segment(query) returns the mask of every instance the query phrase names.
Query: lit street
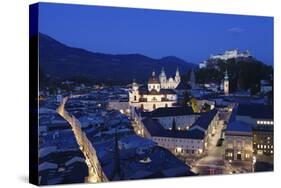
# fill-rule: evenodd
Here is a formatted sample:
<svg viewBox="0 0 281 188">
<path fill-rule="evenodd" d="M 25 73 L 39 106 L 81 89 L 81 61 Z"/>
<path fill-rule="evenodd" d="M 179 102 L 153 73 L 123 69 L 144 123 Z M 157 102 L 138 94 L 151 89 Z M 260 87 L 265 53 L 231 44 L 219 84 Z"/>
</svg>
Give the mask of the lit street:
<svg viewBox="0 0 281 188">
<path fill-rule="evenodd" d="M 85 181 L 88 182 L 99 182 L 104 181 L 106 180 L 104 175 L 101 169 L 99 162 L 97 158 L 95 149 L 93 147 L 90 142 L 87 138 L 85 134 L 82 130 L 80 124 L 80 122 L 73 116 L 68 113 L 65 109 L 65 104 L 69 98 L 65 97 L 58 108 L 57 111 L 71 126 L 77 142 L 81 151 L 82 151 L 86 159 L 86 163 L 88 167 L 89 175 L 86 179 Z"/>
<path fill-rule="evenodd" d="M 212 174 L 220 174 L 225 173 L 225 163 L 223 157 L 223 148 L 222 146 L 218 147 L 216 145 L 220 137 L 223 126 L 221 125 L 217 125 L 214 135 L 209 137 L 208 146 L 207 144 L 206 152 L 206 156 L 194 162 L 192 166 L 193 166 L 193 171 L 203 175 Z"/>
</svg>

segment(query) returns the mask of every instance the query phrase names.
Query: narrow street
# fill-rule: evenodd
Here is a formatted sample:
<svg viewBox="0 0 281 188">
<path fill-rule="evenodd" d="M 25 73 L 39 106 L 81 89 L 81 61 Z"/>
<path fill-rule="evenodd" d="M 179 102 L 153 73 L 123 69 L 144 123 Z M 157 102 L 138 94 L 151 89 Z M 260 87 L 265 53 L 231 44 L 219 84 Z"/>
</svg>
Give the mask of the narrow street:
<svg viewBox="0 0 281 188">
<path fill-rule="evenodd" d="M 80 123 L 74 116 L 69 114 L 64 108 L 66 103 L 69 97 L 65 97 L 58 108 L 57 109 L 58 114 L 59 114 L 70 124 L 78 145 L 79 145 L 79 147 L 86 159 L 86 163 L 88 167 L 88 171 L 89 171 L 88 177 L 85 178 L 85 182 L 89 182 L 90 183 L 107 181 L 107 179 L 103 172 L 98 160 L 95 149 L 93 147 L 91 143 L 88 139 L 84 132 L 82 131 Z"/>
<path fill-rule="evenodd" d="M 192 170 L 197 173 L 201 175 L 216 174 L 221 174 L 225 173 L 226 168 L 225 163 L 223 156 L 223 146 L 217 146 L 217 143 L 221 135 L 222 129 L 223 129 L 223 125 L 216 125 L 216 130 L 214 135 L 209 137 L 208 146 L 207 144 L 206 152 L 206 156 L 194 162 L 192 166 L 193 166 Z"/>
</svg>

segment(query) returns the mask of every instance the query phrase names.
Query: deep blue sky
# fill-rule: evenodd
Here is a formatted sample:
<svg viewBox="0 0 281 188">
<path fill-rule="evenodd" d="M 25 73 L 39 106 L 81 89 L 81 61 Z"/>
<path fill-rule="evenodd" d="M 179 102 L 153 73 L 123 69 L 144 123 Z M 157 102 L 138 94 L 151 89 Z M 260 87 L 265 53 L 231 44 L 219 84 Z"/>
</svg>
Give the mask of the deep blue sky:
<svg viewBox="0 0 281 188">
<path fill-rule="evenodd" d="M 184 59 L 190 62 L 197 63 L 206 59 L 211 54 L 223 53 L 226 50 L 237 48 L 241 50 L 249 50 L 252 55 L 268 64 L 273 64 L 273 18 L 269 17 L 246 16 L 185 12 L 121 8 L 90 6 L 41 3 L 39 7 L 39 31 L 52 37 L 65 44 L 75 47 L 83 48 L 92 51 L 106 53 L 119 54 L 140 53 L 155 58 L 159 58 L 171 55 Z"/>
</svg>

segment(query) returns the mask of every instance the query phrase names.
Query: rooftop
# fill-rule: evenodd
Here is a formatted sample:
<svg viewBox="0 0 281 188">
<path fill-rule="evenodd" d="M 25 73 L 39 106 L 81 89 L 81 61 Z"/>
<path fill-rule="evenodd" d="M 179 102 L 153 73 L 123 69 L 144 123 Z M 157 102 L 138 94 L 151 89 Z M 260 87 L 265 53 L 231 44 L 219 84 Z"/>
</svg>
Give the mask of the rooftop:
<svg viewBox="0 0 281 188">
<path fill-rule="evenodd" d="M 139 90 L 140 95 L 156 95 L 171 94 L 176 94 L 176 92 L 172 89 L 160 89 L 160 90 L 159 92 L 155 90 L 147 91 L 149 90 L 145 87 L 141 87 Z"/>
<path fill-rule="evenodd" d="M 238 105 L 237 114 L 239 116 L 251 116 L 252 118 L 259 119 L 273 119 L 273 107 L 268 105 L 258 104 L 240 104 Z"/>
<path fill-rule="evenodd" d="M 176 116 L 184 116 L 188 115 L 195 114 L 192 108 L 193 107 L 186 106 L 184 107 L 176 107 L 162 108 L 158 108 L 155 110 L 151 112 L 142 112 L 141 116 L 142 115 L 144 117 L 159 117 Z"/>
<path fill-rule="evenodd" d="M 238 121 L 234 121 L 230 123 L 229 123 L 226 129 L 227 132 L 244 132 L 249 133 L 247 132 L 252 132 L 252 125 L 242 121 L 236 120 Z"/>
<path fill-rule="evenodd" d="M 145 127 L 150 134 L 150 135 L 158 137 L 165 137 L 176 138 L 195 139 L 204 139 L 205 133 L 197 129 L 191 130 L 170 130 L 164 129 L 162 125 L 158 122 L 158 120 L 150 118 L 146 118 L 142 120 Z"/>
<path fill-rule="evenodd" d="M 209 112 L 203 113 L 202 114 L 193 124 L 191 127 L 191 128 L 195 126 L 198 126 L 204 129 L 205 130 L 207 130 L 209 125 L 214 118 L 217 113 L 217 111 L 218 110 L 214 109 L 210 111 Z"/>
<path fill-rule="evenodd" d="M 127 150 L 120 150 L 119 153 L 120 153 L 119 162 L 116 161 L 116 156 L 114 151 L 105 151 L 106 158 L 100 158 L 102 165 L 103 170 L 107 177 L 111 180 L 123 180 L 136 179 L 159 178 L 168 177 L 187 176 L 191 176 L 195 175 L 185 163 L 178 159 L 172 154 L 167 150 L 161 147 L 155 146 L 144 155 L 140 155 L 136 153 L 136 151 L 131 149 Z M 120 164 L 119 171 L 117 166 L 115 166 Z M 149 161 L 147 162 L 141 162 L 143 161 Z"/>
<path fill-rule="evenodd" d="M 190 85 L 186 83 L 182 82 L 180 82 L 176 88 L 176 90 L 187 90 L 191 89 Z"/>
</svg>

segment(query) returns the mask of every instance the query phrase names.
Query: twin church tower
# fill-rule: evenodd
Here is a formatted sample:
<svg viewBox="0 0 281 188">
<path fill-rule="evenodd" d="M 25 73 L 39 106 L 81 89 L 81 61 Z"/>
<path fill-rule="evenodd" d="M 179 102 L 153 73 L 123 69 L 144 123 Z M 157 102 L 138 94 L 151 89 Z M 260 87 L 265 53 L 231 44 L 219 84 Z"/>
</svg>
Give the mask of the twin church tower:
<svg viewBox="0 0 281 188">
<path fill-rule="evenodd" d="M 168 80 L 164 69 L 163 67 L 159 76 L 159 78 L 160 84 L 162 89 L 175 89 L 177 87 L 181 80 L 180 73 L 179 74 L 179 70 L 177 67 L 176 73 L 174 78 L 170 77 L 169 76 Z"/>
</svg>

